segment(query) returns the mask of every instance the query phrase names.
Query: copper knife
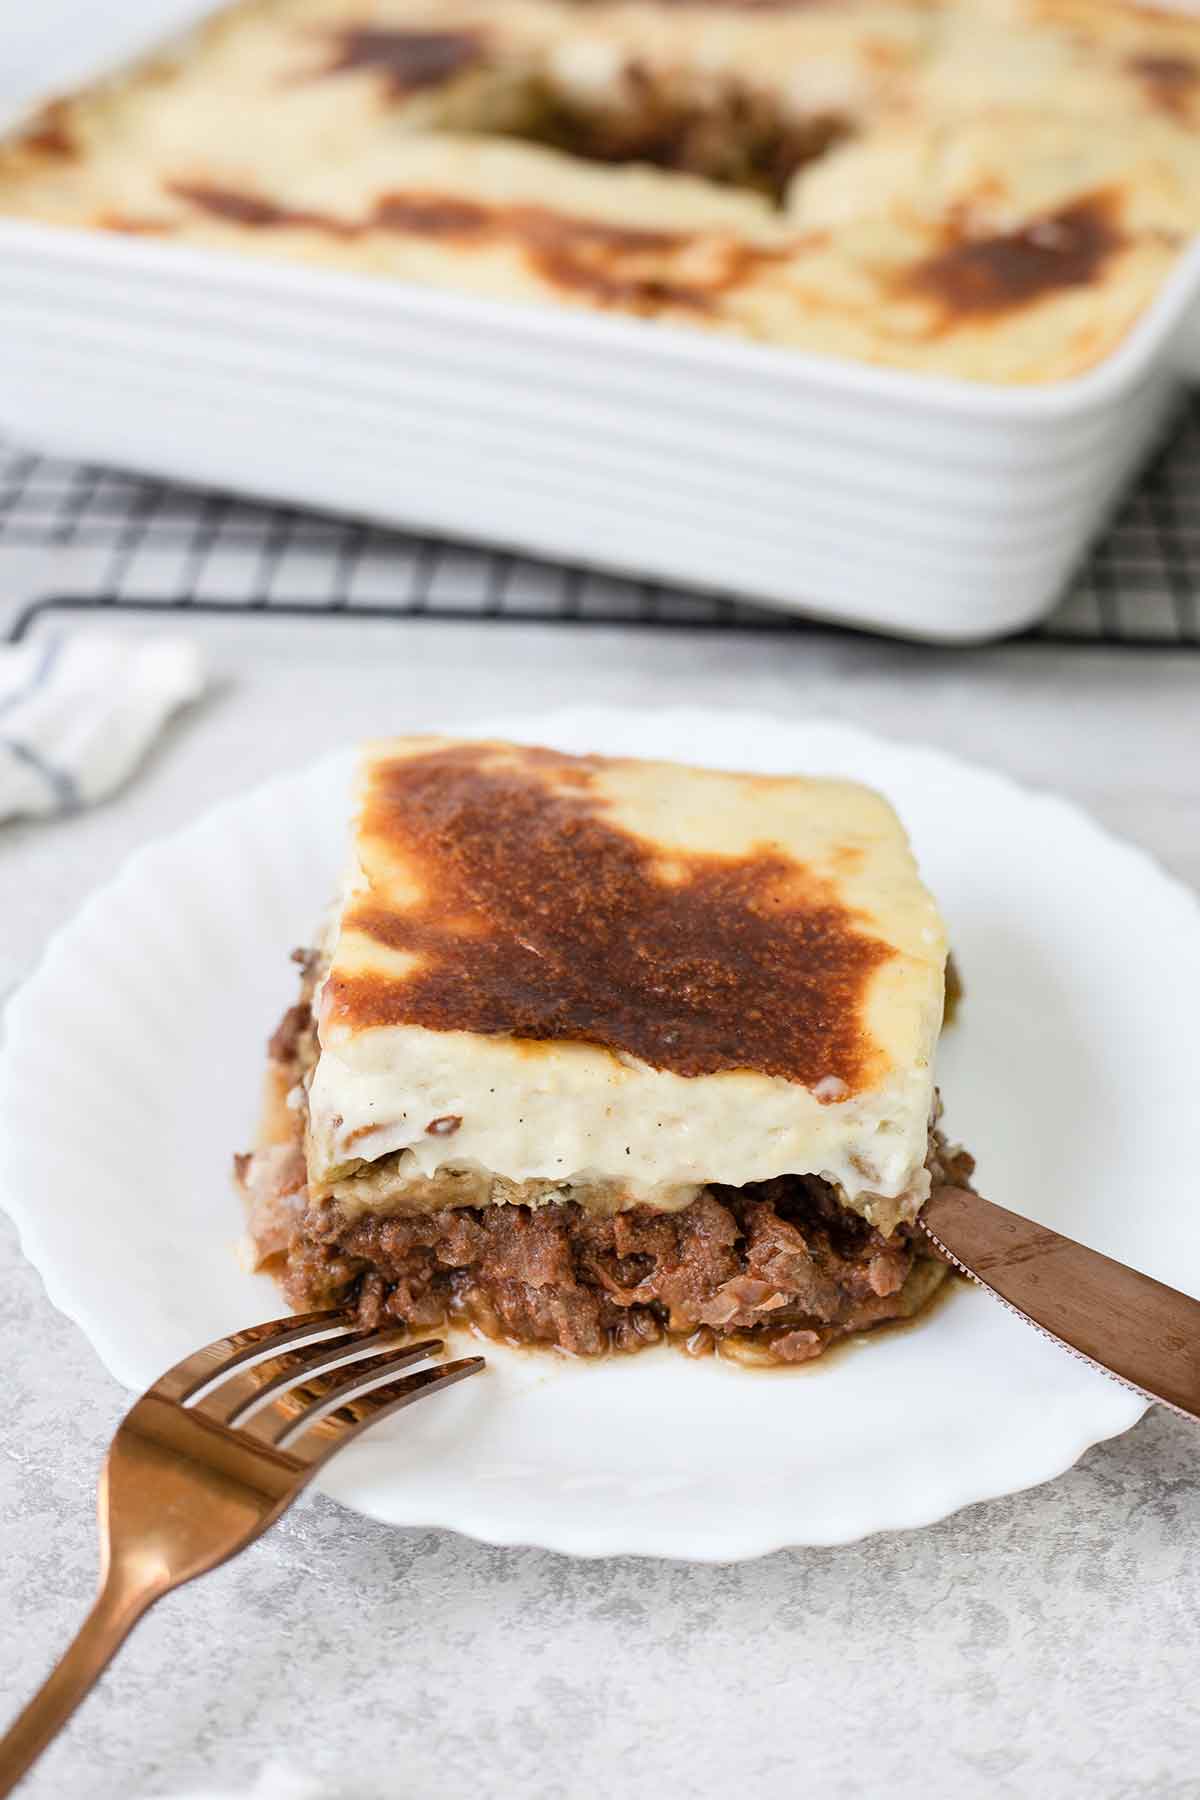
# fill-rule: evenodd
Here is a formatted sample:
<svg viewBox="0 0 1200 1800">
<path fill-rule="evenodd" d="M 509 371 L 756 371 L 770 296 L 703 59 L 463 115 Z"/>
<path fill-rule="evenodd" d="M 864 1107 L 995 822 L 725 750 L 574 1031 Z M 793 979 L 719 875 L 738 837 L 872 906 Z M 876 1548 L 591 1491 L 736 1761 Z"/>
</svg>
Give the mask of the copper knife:
<svg viewBox="0 0 1200 1800">
<path fill-rule="evenodd" d="M 960 1270 L 1044 1334 L 1145 1397 L 1200 1421 L 1200 1301 L 962 1188 L 946 1187 L 935 1192 L 919 1217 L 929 1238 Z"/>
</svg>

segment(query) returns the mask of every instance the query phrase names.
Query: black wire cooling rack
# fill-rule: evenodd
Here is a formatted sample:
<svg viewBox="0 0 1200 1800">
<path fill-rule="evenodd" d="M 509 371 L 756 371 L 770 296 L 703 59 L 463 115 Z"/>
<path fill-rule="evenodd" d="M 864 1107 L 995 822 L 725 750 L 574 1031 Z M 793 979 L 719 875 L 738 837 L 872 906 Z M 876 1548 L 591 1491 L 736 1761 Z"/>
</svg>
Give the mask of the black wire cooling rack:
<svg viewBox="0 0 1200 1800">
<path fill-rule="evenodd" d="M 368 523 L 247 502 L 226 493 L 192 489 L 32 455 L 0 441 L 0 579 L 8 593 L 36 596 L 10 614 L 7 636 L 16 640 L 45 613 L 107 609 L 186 609 L 225 613 L 392 617 L 674 626 L 774 633 L 831 629 L 755 605 L 735 595 L 702 595 L 381 528 Z M 1053 615 L 1023 641 L 1200 649 L 1200 390 L 1183 410 L 1176 428 Z"/>
</svg>

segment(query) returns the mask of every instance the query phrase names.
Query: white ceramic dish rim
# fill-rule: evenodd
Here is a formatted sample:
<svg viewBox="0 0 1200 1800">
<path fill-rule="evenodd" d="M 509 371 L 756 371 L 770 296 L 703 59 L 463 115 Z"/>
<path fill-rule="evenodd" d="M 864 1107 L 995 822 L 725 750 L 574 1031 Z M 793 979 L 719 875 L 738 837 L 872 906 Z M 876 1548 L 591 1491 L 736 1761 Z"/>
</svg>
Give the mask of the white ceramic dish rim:
<svg viewBox="0 0 1200 1800">
<path fill-rule="evenodd" d="M 1040 1485 L 1069 1469 L 1088 1448 L 1130 1428 L 1145 1409 L 1129 1391 L 1121 1390 L 1132 1411 L 1113 1408 L 1113 1390 L 1099 1385 L 1091 1403 L 1077 1402 L 1076 1430 L 1016 1482 L 1007 1475 L 981 1479 L 977 1468 L 957 1487 L 944 1482 L 934 1499 L 927 1490 L 905 1504 L 872 1496 L 872 1523 L 851 1519 L 820 1535 L 808 1531 L 803 1542 L 818 1547 L 853 1542 L 878 1531 L 913 1529 L 936 1522 L 963 1507 Z M 1146 852 L 1108 832 L 1071 803 L 1054 794 L 1030 788 L 997 771 L 928 746 L 904 744 L 905 754 L 931 770 L 963 771 L 1043 811 L 1054 811 L 1071 830 L 1083 823 L 1138 875 L 1170 893 L 1189 929 L 1200 923 L 1198 898 Z M 8 1003 L 4 1051 L 0 1052 L 0 1085 L 3 1089 L 8 1044 L 21 1035 L 25 1013 L 37 1004 L 37 976 L 68 951 L 72 932 L 86 927 L 114 889 L 139 880 L 147 860 L 176 840 L 217 823 L 249 797 L 241 793 L 206 809 L 191 821 L 137 849 L 49 941 L 35 973 Z M 767 1554 L 795 1543 L 793 1535 L 720 1527 L 708 1545 L 694 1534 L 686 1550 L 646 1542 L 632 1549 L 619 1523 L 608 1534 L 593 1527 L 582 1547 L 567 1520 L 560 1533 L 540 1526 L 535 1542 L 551 1551 L 593 1558 L 617 1554 L 654 1556 L 692 1561 L 728 1562 Z M 133 1390 L 142 1385 L 101 1320 L 86 1310 L 43 1258 L 36 1211 L 12 1191 L 2 1201 L 16 1227 L 23 1254 L 39 1272 L 50 1302 L 79 1327 L 115 1378 Z M 455 1507 L 440 1506 L 425 1516 L 406 1509 L 402 1520 L 384 1507 L 349 1499 L 354 1508 L 382 1523 L 448 1528 L 501 1547 L 530 1543 L 529 1535 L 497 1530 L 484 1498 L 477 1506 L 473 1496 Z M 300 770 L 291 770 L 259 785 L 253 792 L 265 797 L 329 761 L 346 759 L 344 750 Z M 885 741 L 831 719 L 809 723 L 880 745 Z M 556 717 L 611 718 L 614 709 L 574 709 L 536 721 L 544 728 Z M 497 734 L 514 726 L 511 718 L 480 722 L 472 735 Z M 750 731 L 757 722 L 755 715 L 731 713 L 727 723 Z M 687 709 L 668 710 L 677 719 L 689 717 Z"/>
</svg>

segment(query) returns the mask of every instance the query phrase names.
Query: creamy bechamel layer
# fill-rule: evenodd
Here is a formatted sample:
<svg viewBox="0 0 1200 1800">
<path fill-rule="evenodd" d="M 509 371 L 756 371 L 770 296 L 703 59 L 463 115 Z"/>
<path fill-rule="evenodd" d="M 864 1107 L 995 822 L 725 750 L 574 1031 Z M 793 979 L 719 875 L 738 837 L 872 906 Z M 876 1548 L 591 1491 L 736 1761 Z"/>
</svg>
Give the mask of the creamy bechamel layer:
<svg viewBox="0 0 1200 1800">
<path fill-rule="evenodd" d="M 310 1168 L 323 1171 L 314 1186 L 346 1207 L 420 1209 L 518 1199 L 529 1205 L 569 1199 L 603 1212 L 643 1206 L 672 1211 L 690 1204 L 709 1182 L 738 1186 L 787 1173 L 815 1173 L 837 1187 L 850 1205 L 886 1230 L 900 1216 L 912 1217 L 929 1193 L 924 1164 L 933 1092 L 929 1055 L 862 1096 L 827 1104 L 792 1082 L 735 1071 L 688 1079 L 581 1045 L 537 1046 L 533 1054 L 514 1042 L 401 1027 L 380 1033 L 364 1054 L 322 1052 L 311 1092 Z M 431 1121 L 462 1119 L 450 1139 L 429 1131 Z M 369 1159 L 365 1167 L 338 1180 L 338 1168 L 352 1169 L 356 1158 Z M 529 1183 L 540 1184 L 538 1193 L 511 1192 Z"/>
<path fill-rule="evenodd" d="M 309 1190 L 351 1209 L 403 1210 L 571 1199 L 598 1211 L 683 1208 L 710 1182 L 738 1186 L 784 1174 L 818 1174 L 883 1231 L 914 1215 L 928 1191 L 924 1167 L 944 991 L 945 933 L 896 816 L 881 796 L 851 782 L 738 774 L 440 739 L 405 739 L 371 747 L 364 756 L 351 869 L 326 944 L 314 1001 L 320 1046 L 307 1097 Z"/>
</svg>

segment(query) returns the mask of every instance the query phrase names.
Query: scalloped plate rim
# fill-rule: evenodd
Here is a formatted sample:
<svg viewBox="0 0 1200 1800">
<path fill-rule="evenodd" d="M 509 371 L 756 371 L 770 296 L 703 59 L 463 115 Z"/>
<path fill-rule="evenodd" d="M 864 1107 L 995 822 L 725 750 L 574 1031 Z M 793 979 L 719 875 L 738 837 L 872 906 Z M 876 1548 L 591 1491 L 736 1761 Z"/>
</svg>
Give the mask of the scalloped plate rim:
<svg viewBox="0 0 1200 1800">
<path fill-rule="evenodd" d="M 1146 1410 L 1146 1403 L 1114 1386 L 1095 1388 L 1095 1406 L 1080 1404 L 1076 1431 L 1028 1442 L 1028 1467 L 987 1481 L 967 1465 L 960 1481 L 927 1485 L 917 1500 L 891 1506 L 876 1495 L 870 1521 L 860 1516 L 828 1531 L 719 1527 L 681 1544 L 669 1542 L 669 1535 L 621 1523 L 606 1534 L 592 1528 L 582 1541 L 565 1506 L 560 1531 L 541 1524 L 532 1532 L 489 1518 L 486 1502 L 397 1511 L 339 1491 L 338 1498 L 381 1523 L 451 1528 L 495 1546 L 534 1545 L 557 1552 L 590 1558 L 621 1554 L 706 1562 L 741 1561 L 796 1544 L 831 1546 L 854 1542 L 881 1530 L 916 1530 L 973 1504 L 1037 1486 L 1068 1470 L 1089 1447 L 1129 1429 Z M 715 714 L 674 706 L 653 714 L 654 728 L 710 730 L 717 724 L 724 738 L 741 732 L 751 743 L 767 729 L 870 752 L 893 751 L 915 765 L 984 783 L 1022 805 L 1051 812 L 1061 824 L 1121 859 L 1140 882 L 1151 880 L 1193 931 L 1200 927 L 1200 904 L 1192 892 L 1145 851 L 1110 832 L 1072 802 L 934 746 L 889 739 L 837 719 L 788 720 L 734 708 Z M 169 848 L 228 823 L 239 810 L 348 768 L 354 747 L 349 745 L 204 808 L 196 817 L 136 848 L 48 941 L 35 970 L 8 1001 L 0 1060 L 0 1168 L 8 1169 L 19 1134 L 10 1130 L 6 1104 L 14 1078 L 16 1057 L 27 1029 L 36 1030 L 35 1009 L 41 988 L 84 931 Z M 10 1190 L 1 1199 L 16 1227 L 23 1252 L 39 1273 L 51 1303 L 83 1332 L 115 1378 L 133 1390 L 142 1384 L 127 1363 L 124 1349 L 79 1291 L 79 1285 L 47 1255 L 34 1208 Z M 644 724 L 646 715 L 628 708 L 595 706 L 563 709 L 517 718 L 505 715 L 455 730 L 468 737 L 507 735 L 528 741 L 591 733 L 598 746 Z"/>
</svg>

